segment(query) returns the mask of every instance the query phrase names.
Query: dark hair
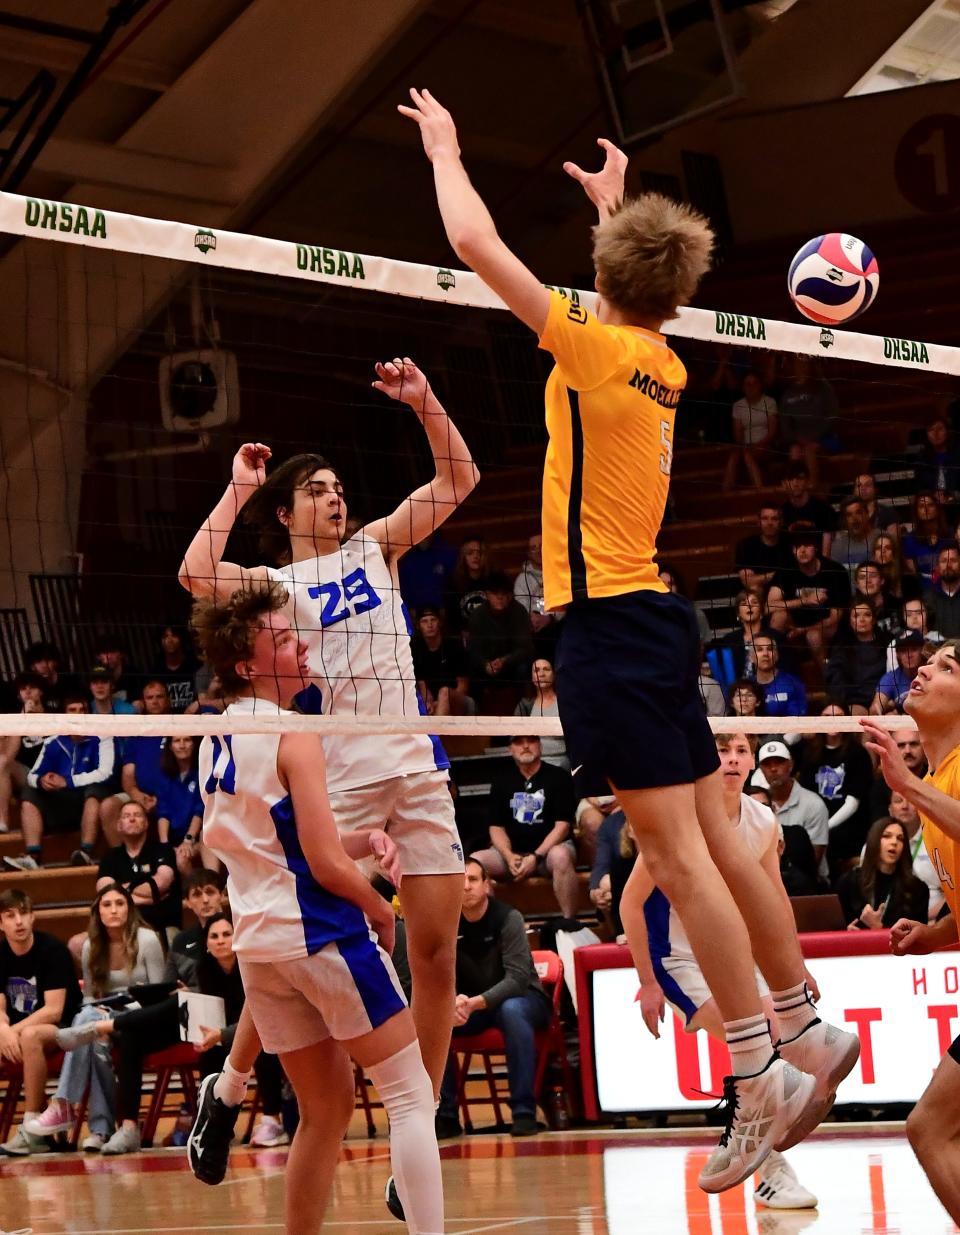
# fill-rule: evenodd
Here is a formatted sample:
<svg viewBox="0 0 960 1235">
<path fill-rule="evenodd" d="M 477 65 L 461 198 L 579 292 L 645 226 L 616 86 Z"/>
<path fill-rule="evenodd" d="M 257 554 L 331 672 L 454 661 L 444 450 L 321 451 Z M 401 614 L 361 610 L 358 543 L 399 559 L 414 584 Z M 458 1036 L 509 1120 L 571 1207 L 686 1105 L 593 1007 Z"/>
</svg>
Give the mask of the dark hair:
<svg viewBox="0 0 960 1235">
<path fill-rule="evenodd" d="M 195 601 L 191 624 L 201 646 L 203 658 L 221 681 L 225 697 L 234 696 L 249 683 L 236 672 L 236 663 L 252 656 L 257 634 L 266 615 L 280 611 L 289 602 L 286 588 L 278 582 L 269 581 L 248 589 L 235 591 L 224 605 L 207 600 Z"/>
<path fill-rule="evenodd" d="M 733 711 L 733 697 L 740 691 L 745 691 L 753 695 L 757 705 L 755 715 L 765 715 L 765 694 L 754 681 L 743 678 L 733 681 L 729 689 L 729 696 L 730 701 L 727 711 L 728 716 L 734 716 L 739 715 Z"/>
<path fill-rule="evenodd" d="M 233 923 L 229 914 L 225 912 L 217 912 L 203 924 L 203 953 L 198 960 L 196 972 L 196 982 L 201 992 L 217 989 L 222 979 L 223 969 L 217 960 L 212 957 L 208 949 L 208 940 L 210 931 L 213 926 L 221 922 L 226 922 L 233 927 Z"/>
<path fill-rule="evenodd" d="M 804 761 L 817 768 L 823 759 L 826 746 L 826 729 L 806 735 L 803 754 Z M 851 745 L 859 744 L 859 735 L 848 732 L 840 732 L 840 750 L 845 753 Z M 821 709 L 819 714 L 822 718 L 826 707 L 837 707 L 841 709 L 842 715 L 846 716 L 850 715 L 848 707 L 839 699 L 828 696 Z M 825 726 L 829 718 L 825 718 Z"/>
<path fill-rule="evenodd" d="M 512 595 L 513 591 L 512 585 L 508 575 L 501 571 L 494 571 L 487 576 L 484 585 L 484 590 L 487 592 L 508 594 Z"/>
<path fill-rule="evenodd" d="M 33 912 L 33 901 L 27 892 L 19 888 L 8 888 L 0 891 L 0 913 L 15 910 L 25 913 Z"/>
<path fill-rule="evenodd" d="M 788 464 L 785 475 L 787 480 L 803 477 L 809 478 L 810 474 L 807 464 L 799 460 L 794 460 Z"/>
<path fill-rule="evenodd" d="M 840 506 L 841 513 L 846 512 L 851 506 L 856 505 L 865 506 L 865 501 L 860 495 L 851 495 L 842 499 Z"/>
<path fill-rule="evenodd" d="M 14 690 L 18 692 L 26 686 L 30 686 L 39 689 L 44 692 L 46 691 L 48 684 L 45 678 L 38 674 L 32 671 L 27 670 L 18 673 L 14 679 L 13 684 Z"/>
<path fill-rule="evenodd" d="M 902 892 L 913 877 L 912 857 L 910 851 L 910 838 L 905 825 L 888 817 L 882 817 L 873 823 L 867 835 L 863 858 L 857 874 L 862 895 L 872 905 L 878 866 L 880 845 L 883 833 L 889 825 L 900 828 L 903 839 L 903 847 L 893 873 L 894 882 Z"/>
<path fill-rule="evenodd" d="M 795 548 L 804 545 L 812 545 L 819 550 L 822 544 L 822 536 L 810 521 L 795 521 L 788 529 L 790 537 L 791 547 Z"/>
<path fill-rule="evenodd" d="M 158 677 L 150 677 L 143 682 L 141 688 L 141 697 L 148 687 L 160 685 L 169 696 L 169 689 L 167 683 Z"/>
<path fill-rule="evenodd" d="M 318 470 L 330 470 L 341 484 L 342 479 L 336 467 L 320 454 L 302 453 L 291 457 L 275 468 L 265 481 L 248 500 L 241 513 L 241 520 L 256 533 L 259 549 L 269 564 L 280 566 L 290 563 L 291 551 L 289 531 L 278 519 L 278 510 L 290 511 L 293 507 L 295 490 Z"/>
<path fill-rule="evenodd" d="M 191 891 L 211 886 L 216 887 L 218 891 L 222 893 L 225 887 L 226 880 L 222 872 L 200 867 L 190 870 L 182 879 L 181 887 L 183 896 L 185 899 Z"/>
<path fill-rule="evenodd" d="M 463 540 L 459 546 L 457 561 L 451 576 L 451 582 L 453 590 L 462 593 L 483 580 L 490 569 L 490 560 L 487 545 L 480 537 L 472 536 Z M 470 574 L 466 562 L 466 547 L 474 543 L 478 545 L 481 554 L 480 573 L 476 578 Z"/>
<path fill-rule="evenodd" d="M 180 776 L 180 769 L 177 759 L 172 750 L 172 738 L 163 743 L 160 755 L 160 772 L 170 780 L 178 780 Z M 192 735 L 193 749 L 191 759 L 191 768 L 195 772 L 197 768 L 200 739 Z M 190 736 L 180 734 L 176 736 Z"/>
<path fill-rule="evenodd" d="M 158 643 L 162 641 L 163 635 L 168 631 L 172 634 L 180 641 L 181 649 L 186 656 L 190 656 L 192 652 L 192 645 L 190 633 L 187 627 L 173 623 L 166 623 L 157 628 L 157 639 Z"/>
<path fill-rule="evenodd" d="M 95 657 L 105 653 L 115 651 L 119 652 L 125 656 L 129 655 L 127 647 L 122 638 L 107 632 L 95 638 L 92 650 L 92 653 Z"/>
<path fill-rule="evenodd" d="M 466 859 L 465 865 L 473 864 L 480 870 L 483 880 L 485 881 L 489 879 L 489 874 L 485 865 L 480 859 L 474 856 L 471 856 Z"/>
<path fill-rule="evenodd" d="M 28 646 L 24 654 L 24 662 L 28 667 L 40 660 L 51 660 L 60 665 L 61 659 L 59 651 L 50 641 L 40 640 Z"/>
<path fill-rule="evenodd" d="M 933 503 L 935 509 L 936 535 L 941 538 L 945 535 L 947 530 L 945 516 L 943 508 L 937 500 L 936 495 L 932 490 L 920 490 L 914 495 L 911 505 L 912 519 L 914 526 L 914 535 L 918 532 L 919 517 L 918 512 L 920 500 L 926 499 Z"/>
<path fill-rule="evenodd" d="M 89 710 L 89 706 L 88 697 L 83 693 L 74 690 L 66 693 L 63 701 L 64 711 L 69 705 L 82 704 L 85 711 Z"/>
</svg>

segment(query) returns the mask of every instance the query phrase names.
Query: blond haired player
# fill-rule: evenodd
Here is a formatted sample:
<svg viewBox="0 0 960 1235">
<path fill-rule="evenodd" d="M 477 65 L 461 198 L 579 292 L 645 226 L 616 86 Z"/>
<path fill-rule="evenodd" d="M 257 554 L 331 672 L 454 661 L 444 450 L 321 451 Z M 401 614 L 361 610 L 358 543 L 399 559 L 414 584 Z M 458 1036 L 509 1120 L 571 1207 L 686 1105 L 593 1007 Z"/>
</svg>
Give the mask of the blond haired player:
<svg viewBox="0 0 960 1235">
<path fill-rule="evenodd" d="M 891 950 L 897 955 L 923 955 L 958 942 L 957 888 L 960 877 L 960 640 L 954 639 L 943 644 L 924 666 L 920 667 L 903 706 L 916 723 L 930 770 L 922 781 L 908 769 L 891 734 L 871 720 L 861 722 L 867 738 L 866 746 L 878 756 L 888 786 L 913 804 L 921 816 L 925 846 L 938 876 L 950 913 L 932 925 L 901 918 L 891 929 Z M 953 1221 L 960 1224 L 960 1036 L 951 1045 L 907 1122 L 907 1136 L 931 1184 Z"/>
<path fill-rule="evenodd" d="M 596 175 L 565 165 L 600 210 L 593 243 L 599 304 L 596 314 L 544 286 L 506 246 L 462 165 L 453 117 L 427 92 L 414 90 L 401 112 L 419 125 L 448 239 L 457 253 L 537 336 L 557 362 L 545 389 L 548 442 L 543 487 L 543 564 L 546 608 L 567 610 L 556 669 L 560 714 L 572 765 L 580 772 L 582 794 L 616 792 L 650 872 L 680 913 L 699 963 L 721 1010 L 735 1075 L 730 1087 L 733 1123 L 700 1175 L 701 1187 L 716 1192 L 733 1186 L 755 1172 L 774 1146 L 803 1136 L 819 1121 L 831 1094 L 859 1056 L 858 1039 L 818 1020 L 807 987 L 792 915 L 727 821 L 715 747 L 699 693 L 699 636 L 693 607 L 667 590 L 655 564 L 655 543 L 664 512 L 672 461 L 675 409 L 686 381 L 686 370 L 661 333 L 662 324 L 691 299 L 709 263 L 714 234 L 701 214 L 653 193 L 623 201 L 626 157 L 607 141 L 605 167 Z M 750 945 L 771 990 L 783 1038 L 775 1052 L 754 980 Z M 638 890 L 628 882 L 623 902 L 638 905 Z"/>
</svg>

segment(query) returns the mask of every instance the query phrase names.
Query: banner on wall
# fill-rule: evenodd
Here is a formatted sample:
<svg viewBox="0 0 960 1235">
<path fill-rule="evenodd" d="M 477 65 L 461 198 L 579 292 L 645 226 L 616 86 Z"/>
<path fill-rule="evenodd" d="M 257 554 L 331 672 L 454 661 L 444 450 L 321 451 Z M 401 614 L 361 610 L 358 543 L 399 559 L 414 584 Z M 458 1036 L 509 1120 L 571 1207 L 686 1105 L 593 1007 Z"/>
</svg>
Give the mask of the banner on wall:
<svg viewBox="0 0 960 1235">
<path fill-rule="evenodd" d="M 874 1105 L 917 1101 L 953 1038 L 960 1033 L 960 953 L 946 952 L 925 957 L 857 956 L 824 957 L 807 962 L 823 993 L 819 1009 L 825 1019 L 860 1036 L 861 1060 L 841 1087 L 838 1102 Z M 600 1110 L 607 1114 L 705 1109 L 715 1104 L 729 1069 L 729 1057 L 724 1046 L 709 1041 L 705 1034 L 687 1034 L 669 1011 L 658 1041 L 649 1034 L 641 1019 L 636 974 L 632 968 L 609 968 L 593 971 L 591 1009 L 596 1082 Z"/>
</svg>

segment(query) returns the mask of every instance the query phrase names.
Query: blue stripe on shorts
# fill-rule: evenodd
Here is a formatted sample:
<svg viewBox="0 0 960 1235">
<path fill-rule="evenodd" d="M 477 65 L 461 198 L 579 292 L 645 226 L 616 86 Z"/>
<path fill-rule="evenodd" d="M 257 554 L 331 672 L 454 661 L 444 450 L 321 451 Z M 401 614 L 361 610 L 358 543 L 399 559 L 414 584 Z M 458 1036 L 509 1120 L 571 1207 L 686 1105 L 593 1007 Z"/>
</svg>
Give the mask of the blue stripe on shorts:
<svg viewBox="0 0 960 1235">
<path fill-rule="evenodd" d="M 662 962 L 659 958 L 653 957 L 652 962 L 655 975 L 664 993 L 665 999 L 684 1015 L 686 1025 L 689 1025 L 699 1009 L 682 989 L 675 979 L 663 966 Z"/>
<path fill-rule="evenodd" d="M 347 938 L 336 940 L 336 946 L 347 966 L 371 1024 L 371 1028 L 376 1028 L 405 1008 L 406 1002 L 396 989 L 376 944 L 366 935 L 355 934 Z"/>
</svg>

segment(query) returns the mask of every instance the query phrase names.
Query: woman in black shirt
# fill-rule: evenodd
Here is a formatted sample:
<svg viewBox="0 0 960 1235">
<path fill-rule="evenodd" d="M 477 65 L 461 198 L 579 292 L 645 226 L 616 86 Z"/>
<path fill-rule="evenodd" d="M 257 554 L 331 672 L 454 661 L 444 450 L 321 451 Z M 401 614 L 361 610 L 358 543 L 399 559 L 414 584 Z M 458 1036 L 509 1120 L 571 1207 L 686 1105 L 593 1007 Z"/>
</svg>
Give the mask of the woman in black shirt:
<svg viewBox="0 0 960 1235">
<path fill-rule="evenodd" d="M 888 928 L 901 918 L 924 922 L 928 920 L 929 888 L 913 874 L 907 830 L 903 824 L 889 818 L 880 818 L 870 828 L 861 865 L 843 876 L 836 889 L 850 930 Z"/>
</svg>

